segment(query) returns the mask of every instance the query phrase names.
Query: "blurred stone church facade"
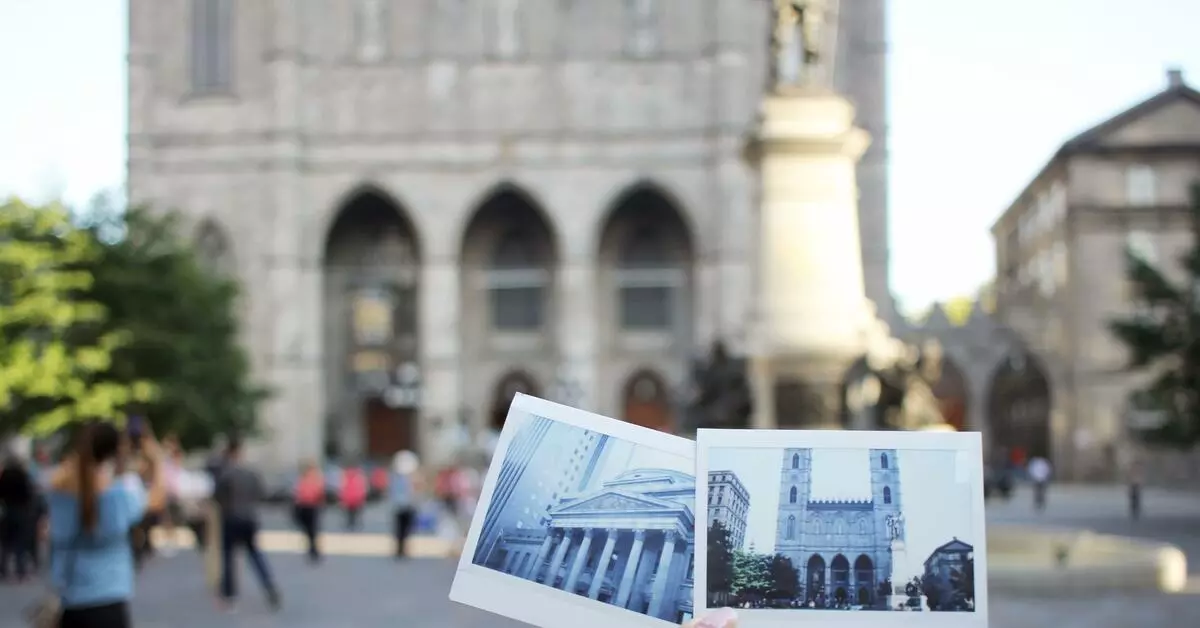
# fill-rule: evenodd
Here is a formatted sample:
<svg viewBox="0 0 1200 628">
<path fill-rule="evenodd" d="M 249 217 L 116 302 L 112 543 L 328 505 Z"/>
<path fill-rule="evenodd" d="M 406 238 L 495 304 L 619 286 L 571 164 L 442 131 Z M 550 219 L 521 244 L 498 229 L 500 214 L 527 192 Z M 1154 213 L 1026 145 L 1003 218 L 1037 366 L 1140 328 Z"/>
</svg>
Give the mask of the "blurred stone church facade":
<svg viewBox="0 0 1200 628">
<path fill-rule="evenodd" d="M 758 177 L 742 156 L 766 81 L 770 3 L 765 0 L 309 0 L 248 2 L 232 0 L 129 0 L 129 201 L 184 213 L 204 256 L 244 283 L 244 335 L 257 373 L 277 393 L 264 412 L 271 439 L 259 453 L 266 463 L 285 468 L 304 456 L 380 457 L 403 447 L 443 456 L 453 433 L 482 431 L 499 424 L 513 392 L 528 392 L 661 429 L 676 429 L 691 358 L 718 339 L 740 353 L 753 315 Z M 865 281 L 868 296 L 901 337 L 940 337 L 949 359 L 937 392 L 958 428 L 983 430 L 1015 409 L 985 404 L 1006 364 L 1033 364 L 1018 341 L 979 307 L 953 323 L 942 308 L 918 327 L 899 319 L 888 290 L 886 60 L 886 0 L 841 2 L 835 83 L 854 104 L 873 141 L 858 170 Z M 1014 442 L 1039 441 L 1045 410 Z"/>
</svg>

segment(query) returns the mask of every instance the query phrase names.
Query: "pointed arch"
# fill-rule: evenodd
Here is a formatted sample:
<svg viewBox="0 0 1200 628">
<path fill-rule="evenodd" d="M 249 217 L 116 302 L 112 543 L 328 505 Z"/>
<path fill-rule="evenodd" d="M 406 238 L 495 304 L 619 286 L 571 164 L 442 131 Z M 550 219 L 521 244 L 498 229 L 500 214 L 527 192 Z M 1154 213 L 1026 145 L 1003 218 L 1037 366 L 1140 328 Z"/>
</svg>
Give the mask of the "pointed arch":
<svg viewBox="0 0 1200 628">
<path fill-rule="evenodd" d="M 610 205 L 599 230 L 598 257 L 608 277 L 605 295 L 612 304 L 613 328 L 619 331 L 666 331 L 685 337 L 691 333 L 692 270 L 695 254 L 694 232 L 676 198 L 658 185 L 647 181 L 640 181 L 624 189 Z"/>
<path fill-rule="evenodd" d="M 200 263 L 210 270 L 227 275 L 234 275 L 236 268 L 232 240 L 228 232 L 215 218 L 207 217 L 197 223 L 192 239 L 195 252 Z"/>
<path fill-rule="evenodd" d="M 558 258 L 558 246 L 554 227 L 545 210 L 527 190 L 509 181 L 492 187 L 477 205 L 463 229 L 460 254 L 463 267 L 464 304 L 477 304 L 486 316 L 474 322 L 479 331 L 536 332 L 548 329 L 552 320 L 551 311 L 554 273 Z"/>
<path fill-rule="evenodd" d="M 320 250 L 324 295 L 322 303 L 324 327 L 322 336 L 325 370 L 325 450 L 382 459 L 404 449 L 417 451 L 417 384 L 410 384 L 404 399 L 388 398 L 397 372 L 403 368 L 413 373 L 412 380 L 419 383 L 418 307 L 421 254 L 419 238 L 409 213 L 397 199 L 375 183 L 363 182 L 348 191 L 331 213 Z"/>
</svg>

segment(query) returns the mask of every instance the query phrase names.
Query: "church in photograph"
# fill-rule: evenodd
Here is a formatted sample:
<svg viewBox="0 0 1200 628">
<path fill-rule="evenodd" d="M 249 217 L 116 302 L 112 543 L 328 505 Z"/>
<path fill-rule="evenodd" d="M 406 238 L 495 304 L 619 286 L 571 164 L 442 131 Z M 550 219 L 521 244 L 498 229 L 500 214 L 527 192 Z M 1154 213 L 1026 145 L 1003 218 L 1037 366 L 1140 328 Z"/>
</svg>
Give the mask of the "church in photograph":
<svg viewBox="0 0 1200 628">
<path fill-rule="evenodd" d="M 774 551 L 790 559 L 798 571 L 806 602 L 871 606 L 879 600 L 880 585 L 892 574 L 891 545 L 893 540 L 903 541 L 903 516 L 898 455 L 895 449 L 872 449 L 864 462 L 870 465 L 871 499 L 854 501 L 812 501 L 812 449 L 785 449 L 782 458 L 780 493 L 776 538 Z"/>
<path fill-rule="evenodd" d="M 982 429 L 989 419 L 984 397 L 998 366 L 1020 347 L 980 313 L 961 328 L 908 325 L 897 313 L 889 290 L 886 0 L 815 1 L 801 19 L 792 3 L 779 0 L 582 0 L 550 3 L 527 0 L 368 0 L 269 2 L 129 0 L 128 197 L 131 203 L 182 213 L 207 264 L 237 278 L 243 286 L 242 331 L 257 377 L 274 392 L 262 415 L 272 438 L 251 452 L 266 466 L 283 470 L 305 457 L 382 459 L 403 448 L 445 461 L 468 439 L 498 430 L 514 392 L 530 393 L 668 432 L 685 429 L 682 410 L 694 396 L 691 361 L 719 340 L 734 354 L 761 362 L 771 349 L 760 329 L 773 286 L 795 286 L 788 275 L 762 270 L 772 251 L 824 251 L 833 241 L 845 259 L 802 265 L 842 271 L 811 283 L 810 295 L 838 289 L 838 295 L 788 307 L 825 312 L 811 329 L 877 316 L 904 339 L 946 333 L 948 365 L 935 393 L 956 428 Z M 815 140 L 847 182 L 843 187 L 763 185 L 772 168 L 748 149 L 769 98 L 807 59 L 816 59 L 809 84 L 832 96 L 813 110 L 852 130 L 841 147 Z M 826 209 L 782 228 L 763 217 L 793 201 L 769 201 L 773 193 L 837 195 Z M 761 371 L 756 407 L 766 413 L 786 388 Z M 1037 409 L 1025 433 L 1039 434 L 1044 412 Z M 873 311 L 844 315 L 840 307 L 867 308 Z M 813 133 L 828 126 L 813 116 Z"/>
</svg>

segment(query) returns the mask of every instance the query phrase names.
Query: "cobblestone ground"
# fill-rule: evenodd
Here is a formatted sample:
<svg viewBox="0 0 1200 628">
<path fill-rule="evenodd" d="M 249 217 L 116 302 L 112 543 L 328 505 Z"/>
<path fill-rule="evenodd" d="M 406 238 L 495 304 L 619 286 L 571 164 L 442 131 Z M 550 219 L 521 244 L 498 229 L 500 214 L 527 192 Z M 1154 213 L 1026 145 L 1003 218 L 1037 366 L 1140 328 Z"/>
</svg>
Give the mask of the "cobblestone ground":
<svg viewBox="0 0 1200 628">
<path fill-rule="evenodd" d="M 303 628 L 378 628 L 400 626 L 407 628 L 511 628 L 519 624 L 451 603 L 446 597 L 455 566 L 451 561 L 431 559 L 401 562 L 381 557 L 330 556 L 320 567 L 309 566 L 299 556 L 289 553 L 272 554 L 271 560 L 285 596 L 285 608 L 277 615 L 268 613 L 253 579 L 243 573 L 243 600 L 236 615 L 219 614 L 204 589 L 201 563 L 196 555 L 186 553 L 153 561 L 139 578 L 135 615 L 138 628 L 195 628 L 213 626 Z M 1193 575 L 1200 571 L 1200 495 L 1148 494 L 1146 519 L 1133 525 L 1127 521 L 1121 489 L 1070 488 L 1052 493 L 1048 512 L 1034 516 L 1026 493 L 1019 494 L 1011 503 L 993 505 L 988 520 L 1073 525 L 1102 531 L 1171 541 L 1188 551 Z M 1185 594 L 1056 599 L 1020 599 L 992 596 L 991 625 L 995 628 L 1152 628 L 1200 625 L 1200 586 Z M 0 626 L 20 626 L 20 609 L 35 600 L 41 590 L 37 584 L 0 587 Z M 366 517 L 366 532 L 386 532 L 386 514 L 376 511 Z M 286 519 L 281 512 L 268 516 L 268 527 L 285 528 Z M 330 521 L 329 529 L 341 532 L 340 521 Z"/>
</svg>

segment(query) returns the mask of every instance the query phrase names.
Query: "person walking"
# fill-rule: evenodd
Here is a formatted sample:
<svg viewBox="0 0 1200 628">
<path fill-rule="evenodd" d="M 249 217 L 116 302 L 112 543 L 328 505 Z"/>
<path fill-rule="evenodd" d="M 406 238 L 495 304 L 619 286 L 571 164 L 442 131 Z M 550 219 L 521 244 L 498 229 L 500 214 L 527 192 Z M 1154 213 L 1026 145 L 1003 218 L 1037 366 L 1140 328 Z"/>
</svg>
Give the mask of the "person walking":
<svg viewBox="0 0 1200 628">
<path fill-rule="evenodd" d="M 361 513 L 367 499 L 369 489 L 367 479 L 360 466 L 352 465 L 345 469 L 342 473 L 340 491 L 340 501 L 346 516 L 346 530 L 354 531 L 360 529 L 361 519 Z"/>
<path fill-rule="evenodd" d="M 129 531 L 151 510 L 161 508 L 165 500 L 165 486 L 161 472 L 161 456 L 157 441 L 148 429 L 140 433 L 137 446 L 146 462 L 148 483 L 129 467 L 130 436 L 108 423 L 88 423 L 78 428 L 72 453 L 51 473 L 48 495 L 51 582 L 60 604 L 60 628 L 128 628 L 131 624 L 129 603 L 134 590 L 134 564 Z"/>
<path fill-rule="evenodd" d="M 415 453 L 405 450 L 395 454 L 387 488 L 388 501 L 393 515 L 394 534 L 396 545 L 396 559 L 402 559 L 407 556 L 406 543 L 412 530 L 416 514 L 416 495 L 418 486 L 419 460 Z"/>
<path fill-rule="evenodd" d="M 1036 510 L 1040 512 L 1045 510 L 1046 504 L 1046 496 L 1049 482 L 1053 474 L 1053 470 L 1050 462 L 1041 456 L 1035 456 L 1029 461 L 1027 470 L 1030 478 L 1034 484 L 1034 505 Z"/>
<path fill-rule="evenodd" d="M 311 563 L 318 563 L 321 558 L 318 543 L 320 510 L 324 501 L 325 483 L 323 476 L 317 463 L 313 461 L 307 461 L 303 466 L 294 489 L 294 518 L 297 525 L 306 538 L 307 546 L 307 555 Z"/>
<path fill-rule="evenodd" d="M 260 474 L 243 461 L 241 442 L 231 438 L 228 445 L 225 467 L 216 483 L 215 495 L 221 514 L 222 542 L 221 547 L 221 603 L 228 610 L 232 610 L 238 593 L 235 574 L 234 552 L 240 548 L 246 552 L 273 611 L 281 607 L 281 599 L 265 556 L 259 548 L 257 540 L 259 529 L 259 506 L 265 495 L 264 483 Z"/>
<path fill-rule="evenodd" d="M 6 456 L 3 467 L 0 471 L 0 580 L 8 580 L 10 559 L 15 563 L 15 575 L 18 582 L 22 582 L 30 575 L 29 569 L 35 567 L 37 500 L 37 492 L 34 482 L 23 460 L 13 452 Z"/>
</svg>

